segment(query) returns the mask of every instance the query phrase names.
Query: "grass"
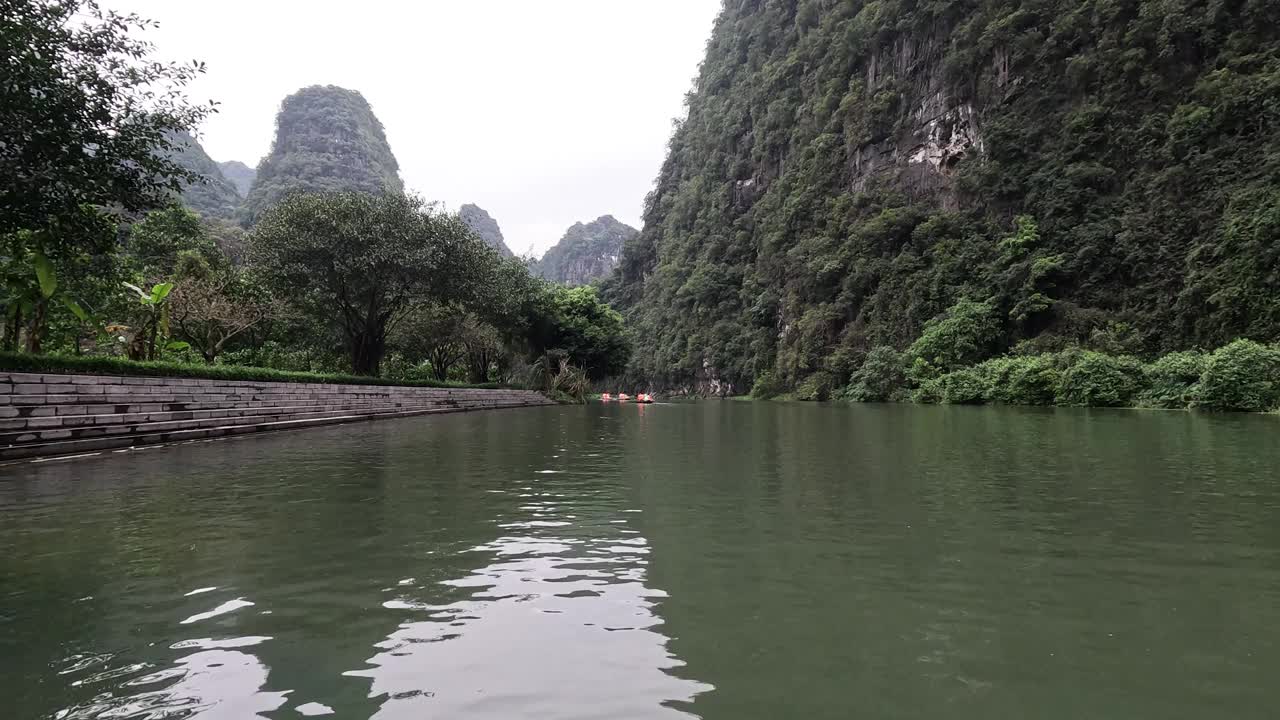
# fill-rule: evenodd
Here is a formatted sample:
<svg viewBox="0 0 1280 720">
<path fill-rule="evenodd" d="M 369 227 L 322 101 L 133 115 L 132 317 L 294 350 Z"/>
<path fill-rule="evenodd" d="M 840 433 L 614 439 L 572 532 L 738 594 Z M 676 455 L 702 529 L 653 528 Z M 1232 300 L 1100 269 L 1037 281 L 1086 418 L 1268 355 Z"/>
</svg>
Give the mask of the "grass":
<svg viewBox="0 0 1280 720">
<path fill-rule="evenodd" d="M 114 357 L 39 355 L 4 352 L 0 354 L 0 372 L 43 373 L 61 373 L 209 379 L 214 380 L 397 386 L 496 389 L 502 386 L 497 383 L 472 384 L 427 380 L 394 380 L 384 378 L 339 374 L 284 371 L 267 368 L 224 365 L 191 364 L 159 361 L 143 362 Z"/>
</svg>

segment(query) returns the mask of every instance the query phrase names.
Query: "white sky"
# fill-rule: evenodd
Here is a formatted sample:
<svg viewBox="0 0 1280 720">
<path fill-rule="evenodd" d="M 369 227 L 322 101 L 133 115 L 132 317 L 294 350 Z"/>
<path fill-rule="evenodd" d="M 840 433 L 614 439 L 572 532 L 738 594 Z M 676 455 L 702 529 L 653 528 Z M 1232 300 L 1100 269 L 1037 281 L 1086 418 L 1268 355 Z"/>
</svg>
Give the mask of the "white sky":
<svg viewBox="0 0 1280 720">
<path fill-rule="evenodd" d="M 201 128 L 200 141 L 215 161 L 238 160 L 253 165 L 270 150 L 275 116 L 283 97 L 309 84 L 333 84 L 361 91 L 384 126 L 407 188 L 456 210 L 462 203 L 475 202 L 498 220 L 509 246 L 518 253 L 546 251 L 571 224 L 609 214 L 639 228 L 642 205 L 663 161 L 674 118 L 683 115 L 683 96 L 692 86 L 720 0 L 369 0 L 357 3 L 324 0 L 224 0 L 198 3 L 191 0 L 105 0 L 106 8 L 136 12 L 162 24 L 143 36 L 155 44 L 159 60 L 204 60 L 209 72 L 190 88 L 191 98 L 219 100 L 219 112 Z"/>
</svg>

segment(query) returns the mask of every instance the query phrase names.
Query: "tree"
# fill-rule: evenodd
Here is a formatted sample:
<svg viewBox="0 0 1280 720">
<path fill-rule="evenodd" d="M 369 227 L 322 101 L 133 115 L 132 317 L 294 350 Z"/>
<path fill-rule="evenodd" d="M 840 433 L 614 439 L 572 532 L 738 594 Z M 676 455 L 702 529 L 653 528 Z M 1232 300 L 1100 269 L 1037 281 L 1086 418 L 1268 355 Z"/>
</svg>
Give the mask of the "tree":
<svg viewBox="0 0 1280 720">
<path fill-rule="evenodd" d="M 465 314 L 460 307 L 450 304 L 425 303 L 412 308 L 396 326 L 390 337 L 389 345 L 411 363 L 418 364 L 429 362 L 436 380 L 447 380 L 452 369 L 465 353 L 462 337 Z"/>
<path fill-rule="evenodd" d="M 171 294 L 170 323 L 175 334 L 200 353 L 207 363 L 213 364 L 229 342 L 271 318 L 274 313 L 274 302 L 260 293 L 255 294 L 240 272 L 231 272 L 227 274 L 185 278 Z"/>
<path fill-rule="evenodd" d="M 464 349 L 469 383 L 484 383 L 489 381 L 490 372 L 495 363 L 501 363 L 503 352 L 503 346 L 500 334 L 497 328 L 480 320 L 474 316 L 468 316 L 462 328 L 461 343 Z"/>
<path fill-rule="evenodd" d="M 482 280 L 491 275 L 497 256 L 473 236 L 465 224 L 416 198 L 398 194 L 326 193 L 292 195 L 266 213 L 249 236 L 250 257 L 277 296 L 296 306 L 302 313 L 319 321 L 334 324 L 342 333 L 354 373 L 376 376 L 387 348 L 388 333 L 415 304 L 465 302 L 475 297 Z"/>
<path fill-rule="evenodd" d="M 0 45 L 7 49 L 0 58 L 0 133 L 0 235 L 23 229 L 46 230 L 82 217 L 88 207 L 101 212 L 136 212 L 162 204 L 168 194 L 197 179 L 167 155 L 174 148 L 169 134 L 195 127 L 213 108 L 188 104 L 181 89 L 204 69 L 202 64 L 180 65 L 150 61 L 151 45 L 128 35 L 155 25 L 135 15 L 101 10 L 93 0 L 0 0 Z"/>
<path fill-rule="evenodd" d="M 27 275 L 56 273 L 85 253 L 110 253 L 115 245 L 114 219 L 160 205 L 186 183 L 197 179 L 172 159 L 172 134 L 195 127 L 213 109 L 211 105 L 192 105 L 184 98 L 183 87 L 204 69 L 198 61 L 185 65 L 159 63 L 149 58 L 152 46 L 129 35 L 154 25 L 136 16 L 101 10 L 93 0 L 0 0 L 0 107 L 0 238 L 11 238 L 23 230 L 27 252 L 6 254 L 4 264 L 26 270 Z M 28 314 L 35 322 L 28 330 L 37 340 L 43 332 L 45 305 L 37 302 Z"/>
<path fill-rule="evenodd" d="M 948 373 L 976 363 L 993 355 L 1000 338 L 1001 328 L 993 307 L 989 304 L 966 299 L 958 302 L 942 314 L 925 323 L 922 334 L 906 351 L 907 360 L 912 369 L 913 379 L 920 381 L 937 372 Z"/>
<path fill-rule="evenodd" d="M 113 325 L 108 328 L 111 332 L 126 332 L 120 337 L 127 342 L 127 355 L 134 360 L 156 360 L 160 349 L 183 349 L 187 343 L 170 343 L 168 339 L 170 334 L 170 296 L 174 287 L 173 282 L 156 283 L 149 291 L 131 283 L 123 283 L 134 299 L 133 312 L 137 319 L 133 326 Z"/>
<path fill-rule="evenodd" d="M 171 205 L 165 208 L 148 213 L 142 221 L 133 225 L 128 234 L 127 245 L 128 253 L 139 271 L 147 278 L 166 278 L 173 275 L 183 253 L 195 253 L 213 269 L 225 269 L 229 263 L 211 236 L 208 228 L 195 213 L 179 205 Z"/>
<path fill-rule="evenodd" d="M 630 346 L 625 335 L 622 316 L 599 299 L 594 288 L 584 286 L 574 288 L 552 287 L 548 333 L 544 340 L 546 351 L 561 351 L 571 363 L 583 369 L 591 380 L 598 380 L 623 372 L 630 356 Z"/>
</svg>

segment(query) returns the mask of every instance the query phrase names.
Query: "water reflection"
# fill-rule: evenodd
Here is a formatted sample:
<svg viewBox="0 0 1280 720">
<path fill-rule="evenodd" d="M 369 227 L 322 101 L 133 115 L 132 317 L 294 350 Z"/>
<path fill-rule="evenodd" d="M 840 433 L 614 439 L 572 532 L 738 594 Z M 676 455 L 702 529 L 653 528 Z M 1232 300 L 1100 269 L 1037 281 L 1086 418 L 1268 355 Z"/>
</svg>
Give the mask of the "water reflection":
<svg viewBox="0 0 1280 720">
<path fill-rule="evenodd" d="M 561 474 L 574 488 L 533 485 L 520 488 L 519 516 L 495 521 L 503 535 L 466 552 L 488 557 L 491 562 L 465 577 L 424 586 L 407 579 L 391 589 L 384 607 L 408 613 L 408 618 L 383 642 L 369 662 L 372 668 L 349 673 L 372 678 L 372 695 L 388 697 L 375 716 L 386 720 L 431 717 L 504 718 L 526 717 L 589 718 L 662 718 L 689 717 L 669 704 L 690 701 L 710 686 L 672 676 L 669 671 L 683 664 L 668 651 L 655 604 L 666 594 L 644 584 L 649 543 L 620 516 L 621 507 L 602 493 Z M 447 603 L 433 599 L 442 595 L 459 597 Z"/>
<path fill-rule="evenodd" d="M 175 650 L 198 649 L 194 653 L 181 657 L 170 667 L 140 675 L 120 683 L 112 682 L 147 669 L 148 665 L 137 663 L 90 674 L 72 683 L 72 687 L 99 684 L 118 684 L 118 690 L 102 692 L 88 702 L 62 710 L 53 716 L 59 720 L 75 720 L 83 718 L 199 718 L 203 720 L 230 720 L 265 717 L 261 714 L 280 708 L 287 700 L 287 692 L 264 692 L 269 670 L 254 655 L 242 649 L 270 640 L 266 637 L 245 637 L 220 640 L 196 639 L 176 643 L 170 648 Z M 82 663 L 68 670 L 86 670 Z"/>
</svg>

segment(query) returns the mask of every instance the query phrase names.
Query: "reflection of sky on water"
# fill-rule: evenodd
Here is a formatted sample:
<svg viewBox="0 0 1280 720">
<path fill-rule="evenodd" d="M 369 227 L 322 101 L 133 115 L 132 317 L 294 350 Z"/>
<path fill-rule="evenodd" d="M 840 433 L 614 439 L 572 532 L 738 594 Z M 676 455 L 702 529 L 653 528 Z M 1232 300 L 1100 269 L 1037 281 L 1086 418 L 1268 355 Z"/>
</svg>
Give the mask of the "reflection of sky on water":
<svg viewBox="0 0 1280 720">
<path fill-rule="evenodd" d="M 197 639 L 173 644 L 175 650 L 196 649 L 193 653 L 176 660 L 173 666 L 143 675 L 123 683 L 123 687 L 138 690 L 128 695 L 104 692 L 87 703 L 60 711 L 54 717 L 60 720 L 87 718 L 198 718 L 202 720 L 234 720 L 264 717 L 260 714 L 277 709 L 286 704 L 288 692 L 264 692 L 269 670 L 254 655 L 243 650 L 271 639 L 266 637 L 245 637 L 221 640 Z M 89 675 L 75 682 L 87 684 L 109 679 L 103 675 L 120 676 L 143 670 L 144 666 L 134 665 Z M 74 667 L 65 672 L 85 669 Z"/>
<path fill-rule="evenodd" d="M 647 542 L 620 519 L 584 521 L 558 511 L 554 499 L 522 505 L 530 519 L 499 524 L 506 535 L 470 551 L 492 555 L 494 561 L 465 578 L 444 582 L 446 587 L 465 594 L 464 599 L 444 604 L 431 601 L 441 588 L 398 584 L 384 607 L 408 613 L 408 619 L 382 643 L 369 662 L 373 667 L 348 674 L 372 678 L 371 696 L 387 696 L 376 717 L 385 720 L 439 718 L 676 718 L 689 716 L 666 704 L 687 701 L 710 686 L 672 676 L 667 671 L 683 664 L 668 652 L 654 604 L 664 593 L 644 586 Z"/>
</svg>

